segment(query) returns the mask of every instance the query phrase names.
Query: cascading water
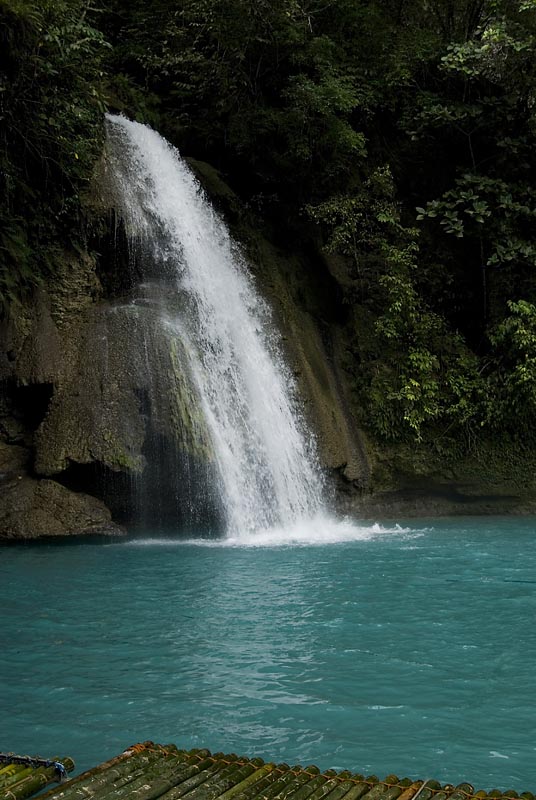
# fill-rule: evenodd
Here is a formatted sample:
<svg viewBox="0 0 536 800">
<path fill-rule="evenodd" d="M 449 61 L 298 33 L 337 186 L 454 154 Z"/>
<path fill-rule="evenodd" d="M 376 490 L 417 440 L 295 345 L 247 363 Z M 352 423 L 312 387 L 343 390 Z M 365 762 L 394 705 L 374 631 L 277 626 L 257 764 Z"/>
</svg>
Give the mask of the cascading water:
<svg viewBox="0 0 536 800">
<path fill-rule="evenodd" d="M 168 315 L 167 323 L 177 331 L 189 359 L 189 370 L 208 429 L 221 483 L 221 495 L 229 533 L 240 535 L 274 527 L 287 528 L 319 514 L 322 504 L 322 483 L 316 463 L 313 443 L 307 434 L 296 405 L 294 383 L 282 359 L 269 309 L 255 290 L 245 264 L 226 227 L 203 194 L 201 187 L 177 151 L 152 129 L 119 116 L 107 116 L 107 161 L 117 214 L 123 219 L 132 250 L 145 262 L 150 262 L 150 272 L 171 279 L 178 311 Z"/>
</svg>

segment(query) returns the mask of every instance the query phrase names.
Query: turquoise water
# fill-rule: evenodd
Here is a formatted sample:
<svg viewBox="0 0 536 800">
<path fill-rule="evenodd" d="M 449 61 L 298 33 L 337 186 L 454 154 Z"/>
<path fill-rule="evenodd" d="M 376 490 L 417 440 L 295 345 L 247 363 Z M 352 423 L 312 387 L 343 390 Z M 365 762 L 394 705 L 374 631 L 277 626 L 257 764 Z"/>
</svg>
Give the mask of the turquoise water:
<svg viewBox="0 0 536 800">
<path fill-rule="evenodd" d="M 353 540 L 321 545 L 247 547 L 141 540 L 112 543 L 63 543 L 3 548 L 0 566 L 0 598 L 3 615 L 0 669 L 0 750 L 73 756 L 82 770 L 114 755 L 136 741 L 150 739 L 305 764 L 351 769 L 369 774 L 432 778 L 457 783 L 466 779 L 482 788 L 535 789 L 536 546 L 534 520 L 475 519 L 410 523 L 408 530 L 371 528 L 356 532 Z"/>
</svg>

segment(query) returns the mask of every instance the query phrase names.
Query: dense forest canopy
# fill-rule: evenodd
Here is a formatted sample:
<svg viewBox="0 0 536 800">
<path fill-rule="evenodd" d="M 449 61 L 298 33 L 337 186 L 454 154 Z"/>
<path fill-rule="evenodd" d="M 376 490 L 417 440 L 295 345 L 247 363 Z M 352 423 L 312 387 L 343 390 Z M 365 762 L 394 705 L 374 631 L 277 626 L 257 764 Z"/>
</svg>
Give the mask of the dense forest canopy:
<svg viewBox="0 0 536 800">
<path fill-rule="evenodd" d="M 346 367 L 363 409 L 363 422 L 380 438 L 398 442 L 440 437 L 459 442 L 485 435 L 531 438 L 536 412 L 536 0 L 196 0 L 164 1 L 0 0 L 0 177 L 3 201 L 0 211 L 0 288 L 4 313 L 53 273 L 59 248 L 87 248 L 88 220 L 84 197 L 102 146 L 104 110 L 120 111 L 155 126 L 185 153 L 219 167 L 249 209 L 271 225 L 280 239 L 316 248 L 339 260 L 344 278 L 338 284 L 340 321 L 349 330 Z"/>
</svg>

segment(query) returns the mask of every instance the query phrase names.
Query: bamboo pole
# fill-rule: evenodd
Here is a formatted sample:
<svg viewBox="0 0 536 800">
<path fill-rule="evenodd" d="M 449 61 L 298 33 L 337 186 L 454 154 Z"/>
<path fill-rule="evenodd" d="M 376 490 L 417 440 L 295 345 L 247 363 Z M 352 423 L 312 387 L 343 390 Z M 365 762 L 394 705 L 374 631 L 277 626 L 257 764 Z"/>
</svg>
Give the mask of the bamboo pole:
<svg viewBox="0 0 536 800">
<path fill-rule="evenodd" d="M 344 800 L 360 800 L 363 796 L 370 788 L 369 784 L 363 781 L 359 781 L 356 783 L 352 782 L 348 791 L 344 796 Z"/>
<path fill-rule="evenodd" d="M 230 800 L 248 789 L 252 787 L 257 787 L 260 782 L 268 775 L 272 773 L 275 766 L 275 764 L 264 764 L 244 779 L 230 788 L 221 795 L 220 795 L 219 800 Z"/>
<path fill-rule="evenodd" d="M 313 777 L 308 774 L 308 779 L 292 796 L 293 800 L 305 800 L 328 781 L 324 774 L 319 774 Z"/>
<path fill-rule="evenodd" d="M 5 766 L 1 767 L 0 768 L 0 776 L 4 773 L 8 772 L 13 769 L 12 768 L 17 766 L 16 764 L 9 761 L 5 763 Z M 2 760 L 0 763 L 4 763 Z"/>
<path fill-rule="evenodd" d="M 419 794 L 418 796 L 418 800 L 430 800 L 433 796 L 433 791 L 426 786 Z"/>
<path fill-rule="evenodd" d="M 238 769 L 227 774 L 223 773 L 218 777 L 218 780 L 214 787 L 209 788 L 209 796 L 219 797 L 226 792 L 232 790 L 235 786 L 248 778 L 259 769 L 265 766 L 265 762 L 260 758 L 254 758 L 245 762 L 240 760 L 240 765 Z"/>
<path fill-rule="evenodd" d="M 257 767 L 263 766 L 264 762 L 260 759 L 254 759 L 245 763 L 239 760 L 236 764 L 229 765 L 228 769 L 223 769 L 217 776 L 215 781 L 206 782 L 185 794 L 181 787 L 177 787 L 166 794 L 166 798 L 175 798 L 187 796 L 189 800 L 213 800 L 221 795 L 229 789 L 246 778 L 255 771 Z"/>
<path fill-rule="evenodd" d="M 82 794 L 86 797 L 90 797 L 107 792 L 110 786 L 118 781 L 124 781 L 133 773 L 141 773 L 152 763 L 161 758 L 161 754 L 145 750 L 145 751 L 123 754 L 123 758 L 114 764 L 108 765 L 103 769 L 90 770 L 67 784 L 61 794 L 61 800 L 73 800 Z"/>
<path fill-rule="evenodd" d="M 5 792 L 4 797 L 14 800 L 21 800 L 29 797 L 56 779 L 56 770 L 53 768 L 48 768 L 39 767 L 17 783 L 8 788 Z"/>
<path fill-rule="evenodd" d="M 193 798 L 199 793 L 203 791 L 203 787 L 213 779 L 218 779 L 239 768 L 237 765 L 238 757 L 234 754 L 224 762 L 213 757 L 209 766 L 196 775 L 194 775 L 186 780 L 179 779 L 174 781 L 173 785 L 169 789 L 165 795 L 172 793 L 174 797 L 182 797 L 188 795 L 189 798 Z M 230 758 L 234 759 L 230 764 L 226 763 Z"/>
<path fill-rule="evenodd" d="M 204 780 L 198 781 L 193 785 L 194 780 L 170 786 L 162 796 L 169 800 L 176 800 L 180 797 L 187 797 L 191 800 L 200 800 L 205 798 L 218 797 L 220 793 L 255 770 L 255 766 L 250 762 L 239 761 L 237 756 L 233 755 L 237 763 L 229 764 L 222 762 L 216 762 L 217 769 L 208 774 Z"/>
<path fill-rule="evenodd" d="M 348 793 L 356 784 L 352 781 L 347 780 L 343 780 L 334 790 L 330 793 L 329 800 L 341 800 L 346 797 Z"/>
<path fill-rule="evenodd" d="M 49 767 L 42 766 L 35 769 L 29 768 L 24 770 L 16 775 L 19 779 L 3 790 L 4 796 L 13 800 L 18 800 L 29 797 L 33 794 L 57 779 L 57 770 L 54 764 Z M 61 762 L 67 771 L 74 769 L 74 762 L 70 758 L 65 758 Z M 22 777 L 23 773 L 27 774 Z"/>
<path fill-rule="evenodd" d="M 390 786 L 386 792 L 382 796 L 381 800 L 398 800 L 403 791 L 402 786 L 399 785 L 395 786 Z"/>
<path fill-rule="evenodd" d="M 381 798 L 385 792 L 386 793 L 389 788 L 384 782 L 379 782 L 369 788 L 369 791 L 363 796 L 363 800 L 379 800 L 380 796 Z"/>
<path fill-rule="evenodd" d="M 177 776 L 172 770 L 164 774 L 160 773 L 151 784 L 147 780 L 145 784 L 130 790 L 127 796 L 136 800 L 153 800 L 164 795 L 176 786 Z M 208 781 L 210 777 L 215 775 L 214 770 L 210 771 L 206 770 L 209 774 L 200 786 L 204 786 Z M 231 764 L 231 768 L 237 766 Z M 196 790 L 190 791 L 190 795 Z"/>
<path fill-rule="evenodd" d="M 444 791 L 440 791 L 440 792 L 435 793 L 433 797 L 433 800 L 448 800 L 446 799 L 450 797 L 448 793 Z"/>
<path fill-rule="evenodd" d="M 242 787 L 238 793 L 234 796 L 234 800 L 253 800 L 260 797 L 264 791 L 278 780 L 277 768 L 274 763 L 265 764 L 265 767 L 260 769 L 265 770 L 265 774 L 247 786 Z"/>
<path fill-rule="evenodd" d="M 157 775 L 160 771 L 175 767 L 177 760 L 173 755 L 165 756 L 161 753 L 153 753 L 142 763 L 128 763 L 124 765 L 118 777 L 113 774 L 104 775 L 99 779 L 93 779 L 88 785 L 84 786 L 85 796 L 102 798 L 109 797 L 124 797 L 138 782 L 146 783 L 152 776 Z M 72 800 L 80 794 L 75 789 L 72 797 L 68 796 L 63 800 Z"/>
<path fill-rule="evenodd" d="M 351 772 L 347 771 L 339 772 L 338 773 L 332 770 L 328 770 L 322 774 L 327 778 L 327 782 L 318 788 L 309 796 L 309 800 L 320 800 L 328 795 L 330 800 L 339 800 L 346 795 L 351 788 L 355 785 L 355 779 Z M 362 776 L 357 777 L 362 778 Z"/>
<path fill-rule="evenodd" d="M 142 771 L 142 774 L 134 778 L 125 785 L 118 788 L 114 787 L 109 787 L 107 791 L 99 795 L 99 800 L 105 800 L 105 798 L 116 800 L 128 796 L 136 796 L 136 792 L 143 787 L 149 786 L 151 780 L 156 781 L 160 779 L 165 775 L 178 774 L 184 778 L 187 776 L 200 771 L 199 765 L 192 763 L 188 764 L 183 761 L 178 759 L 174 754 L 171 754 L 158 758 Z"/>
<path fill-rule="evenodd" d="M 146 782 L 150 778 L 169 771 L 168 767 L 180 774 L 179 778 L 186 779 L 212 764 L 212 758 L 205 758 L 209 750 L 180 751 L 175 747 L 171 748 L 167 746 L 157 748 L 153 747 L 149 750 L 145 751 L 145 755 L 150 757 L 149 764 L 141 769 L 131 770 L 132 774 L 130 780 L 124 770 L 129 769 L 129 765 L 121 768 L 124 776 L 110 786 L 110 781 L 106 781 L 106 785 L 102 791 L 98 792 L 99 798 L 120 796 L 125 793 L 118 791 L 128 784 L 130 790 L 134 788 L 133 783 L 142 779 Z"/>
<path fill-rule="evenodd" d="M 151 742 L 146 742 L 141 745 L 137 745 L 127 749 L 117 756 L 90 769 L 71 779 L 65 784 L 63 789 L 53 789 L 43 795 L 40 796 L 40 800 L 47 800 L 53 796 L 55 800 L 64 800 L 65 795 L 70 795 L 72 791 L 80 788 L 81 793 L 84 791 L 80 784 L 89 785 L 96 776 L 107 774 L 111 768 L 116 768 L 124 773 L 130 768 L 130 759 L 142 756 L 146 758 L 151 751 L 163 751 L 162 747 Z M 177 751 L 177 747 L 172 746 L 175 751 L 188 755 L 186 751 Z M 135 750 L 134 747 L 144 747 L 147 749 L 141 750 Z"/>
<path fill-rule="evenodd" d="M 418 781 L 414 782 L 409 782 L 408 786 L 402 793 L 397 800 L 411 800 L 416 794 L 423 785 L 424 781 Z"/>
<path fill-rule="evenodd" d="M 62 796 L 62 800 L 72 800 L 82 794 L 86 797 L 102 796 L 106 794 L 113 788 L 125 785 L 141 775 L 155 763 L 162 759 L 162 754 L 145 751 L 146 752 L 135 753 L 121 763 L 114 766 L 103 772 L 91 776 L 81 784 L 80 782 L 72 784 L 66 788 Z"/>
<path fill-rule="evenodd" d="M 234 753 L 223 763 L 215 759 L 216 757 L 209 758 L 203 769 L 200 769 L 193 774 L 189 773 L 187 776 L 181 771 L 166 776 L 166 784 L 161 786 L 161 795 L 173 792 L 178 798 L 187 795 L 191 796 L 207 783 L 225 773 L 237 768 L 236 762 L 238 758 Z M 228 759 L 232 759 L 231 764 L 227 764 Z"/>
<path fill-rule="evenodd" d="M 7 791 L 11 786 L 15 785 L 28 776 L 32 774 L 35 770 L 31 767 L 25 766 L 22 770 L 14 774 L 7 778 L 3 785 L 2 790 Z"/>
<path fill-rule="evenodd" d="M 278 800 L 286 800 L 287 797 L 293 796 L 294 792 L 304 784 L 311 779 L 311 775 L 304 771 L 298 772 L 301 768 L 297 767 L 290 768 L 288 764 L 277 764 L 273 772 L 273 781 L 266 788 L 262 790 L 262 794 L 257 795 L 258 800 L 273 800 L 276 796 Z M 307 771 L 315 774 L 319 774 L 318 768 L 312 766 L 307 768 Z"/>
<path fill-rule="evenodd" d="M 22 764 L 13 763 L 9 763 L 0 769 L 0 782 L 11 775 L 18 770 L 22 769 L 25 766 Z"/>
<path fill-rule="evenodd" d="M 385 779 L 385 783 L 396 784 L 393 786 L 389 786 L 389 789 L 382 796 L 381 800 L 399 800 L 402 794 L 411 783 L 409 778 L 398 779 L 396 775 L 390 775 Z"/>
<path fill-rule="evenodd" d="M 473 796 L 474 792 L 474 787 L 470 784 L 466 783 L 462 783 L 456 786 L 454 792 L 449 796 L 449 800 L 467 800 L 467 795 Z M 421 799 L 422 795 L 421 793 L 420 797 Z M 498 795 L 502 797 L 502 794 Z"/>
<path fill-rule="evenodd" d="M 9 784 L 12 780 L 14 776 L 23 772 L 26 768 L 26 766 L 22 764 L 13 764 L 3 770 L 0 776 L 0 790 Z"/>
<path fill-rule="evenodd" d="M 412 782 L 408 779 L 403 779 L 401 782 L 396 775 L 390 775 L 385 780 L 385 784 L 396 784 L 398 785 L 386 787 L 386 791 L 381 796 L 381 800 L 397 800 L 401 795 L 405 787 L 409 786 Z M 362 776 L 353 776 L 353 781 L 345 781 L 329 795 L 329 800 L 347 800 L 347 795 L 355 785 L 355 778 L 362 778 Z M 367 784 L 361 783 L 362 788 L 360 797 L 364 797 L 365 787 L 370 788 Z"/>
<path fill-rule="evenodd" d="M 71 779 L 65 784 L 63 789 L 57 788 L 51 790 L 40 796 L 39 800 L 47 800 L 54 795 L 54 800 L 63 800 L 66 792 L 71 790 L 74 786 L 90 780 L 95 775 L 102 774 L 112 767 L 120 764 L 132 756 L 132 750 L 127 750 L 117 756 L 90 769 Z"/>
<path fill-rule="evenodd" d="M 29 774 L 29 772 L 36 768 L 36 767 L 29 763 L 15 763 L 8 765 L 8 766 L 0 777 L 0 788 L 8 786 L 15 781 L 21 779 L 25 774 Z"/>
<path fill-rule="evenodd" d="M 335 789 L 340 785 L 338 780 L 334 777 L 330 777 L 328 776 L 327 780 L 320 786 L 309 795 L 309 800 L 321 800 L 326 797 Z"/>
</svg>

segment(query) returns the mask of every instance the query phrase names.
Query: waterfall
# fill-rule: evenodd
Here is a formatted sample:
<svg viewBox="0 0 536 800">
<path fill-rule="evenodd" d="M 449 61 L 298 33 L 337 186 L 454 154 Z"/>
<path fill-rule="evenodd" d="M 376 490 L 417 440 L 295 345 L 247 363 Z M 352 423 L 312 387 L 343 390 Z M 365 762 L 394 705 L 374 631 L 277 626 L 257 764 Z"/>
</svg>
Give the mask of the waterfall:
<svg viewBox="0 0 536 800">
<path fill-rule="evenodd" d="M 152 275 L 167 281 L 175 305 L 166 322 L 180 338 L 188 358 L 188 369 L 211 440 L 228 531 L 233 536 L 276 527 L 287 527 L 319 514 L 322 504 L 322 483 L 316 461 L 314 444 L 300 414 L 294 381 L 283 359 L 277 333 L 267 304 L 259 295 L 241 252 L 232 240 L 224 222 L 214 210 L 198 182 L 175 148 L 149 127 L 118 116 L 107 115 L 107 168 L 117 214 L 122 218 L 133 251 Z"/>
</svg>

